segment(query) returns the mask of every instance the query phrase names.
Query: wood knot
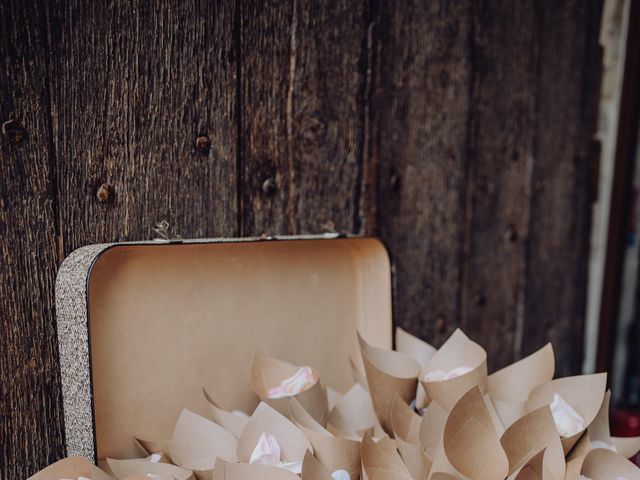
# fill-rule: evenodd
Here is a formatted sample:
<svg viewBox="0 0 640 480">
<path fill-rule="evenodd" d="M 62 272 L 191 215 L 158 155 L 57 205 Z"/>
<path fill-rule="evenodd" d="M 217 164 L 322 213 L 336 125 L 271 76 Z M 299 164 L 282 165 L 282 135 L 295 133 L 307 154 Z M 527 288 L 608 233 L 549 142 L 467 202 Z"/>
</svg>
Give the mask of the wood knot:
<svg viewBox="0 0 640 480">
<path fill-rule="evenodd" d="M 447 329 L 446 321 L 445 321 L 444 317 L 440 316 L 438 316 L 435 321 L 435 326 L 438 333 L 442 335 L 446 333 Z"/>
<path fill-rule="evenodd" d="M 26 135 L 26 130 L 14 119 L 7 121 L 2 124 L 2 134 L 9 142 L 14 143 L 18 143 L 22 141 Z"/>
<path fill-rule="evenodd" d="M 115 196 L 115 191 L 112 185 L 108 183 L 102 183 L 96 191 L 96 197 L 99 202 L 105 204 L 110 204 L 114 202 Z"/>
<path fill-rule="evenodd" d="M 196 137 L 195 143 L 196 149 L 201 153 L 205 154 L 209 152 L 211 145 L 211 141 L 208 136 L 204 135 L 203 135 Z"/>
</svg>

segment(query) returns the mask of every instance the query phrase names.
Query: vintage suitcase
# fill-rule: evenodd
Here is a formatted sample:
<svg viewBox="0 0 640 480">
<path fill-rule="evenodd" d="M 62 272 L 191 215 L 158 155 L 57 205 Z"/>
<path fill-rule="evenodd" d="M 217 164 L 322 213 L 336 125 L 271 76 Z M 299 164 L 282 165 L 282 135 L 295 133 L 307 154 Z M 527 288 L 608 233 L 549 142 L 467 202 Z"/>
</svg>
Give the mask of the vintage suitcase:
<svg viewBox="0 0 640 480">
<path fill-rule="evenodd" d="M 389 258 L 383 245 L 374 238 L 338 238 L 334 235 L 295 238 L 174 240 L 92 245 L 76 250 L 64 260 L 55 283 L 67 450 L 68 455 L 80 455 L 96 461 L 108 457 L 130 457 L 136 454 L 131 434 L 154 439 L 168 439 L 182 407 L 206 414 L 203 386 L 222 406 L 250 411 L 258 401 L 248 382 L 253 352 L 263 352 L 299 365 L 313 365 L 328 386 L 343 392 L 354 383 L 348 357 L 359 360 L 356 328 L 373 344 L 390 349 L 392 334 L 391 276 Z"/>
</svg>

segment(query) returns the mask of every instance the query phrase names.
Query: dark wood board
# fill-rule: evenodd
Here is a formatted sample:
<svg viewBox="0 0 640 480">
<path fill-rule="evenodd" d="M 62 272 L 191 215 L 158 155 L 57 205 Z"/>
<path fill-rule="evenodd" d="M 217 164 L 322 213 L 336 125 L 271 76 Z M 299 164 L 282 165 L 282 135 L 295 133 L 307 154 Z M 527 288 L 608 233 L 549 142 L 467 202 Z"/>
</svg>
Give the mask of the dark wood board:
<svg viewBox="0 0 640 480">
<path fill-rule="evenodd" d="M 58 0 L 51 4 L 53 130 L 56 154 L 59 159 L 57 172 L 63 249 L 65 255 L 82 245 L 104 241 L 149 239 L 152 235 L 151 225 L 163 219 L 168 220 L 175 232 L 185 237 L 237 235 L 238 230 L 236 180 L 237 134 L 236 47 L 234 41 L 235 6 L 228 2 L 187 1 L 173 2 L 96 2 Z"/>
<path fill-rule="evenodd" d="M 27 134 L 15 144 L 15 128 L 1 138 L 0 243 L 2 250 L 0 275 L 2 412 L 0 476 L 20 480 L 63 454 L 62 416 L 53 306 L 53 284 L 57 265 L 71 250 L 90 243 L 151 238 L 151 224 L 166 218 L 178 234 L 188 237 L 337 232 L 380 235 L 390 250 L 395 274 L 395 321 L 405 328 L 439 346 L 457 326 L 485 346 L 495 369 L 553 340 L 561 375 L 580 371 L 591 204 L 592 146 L 599 75 L 598 38 L 601 1 L 527 1 L 514 10 L 512 3 L 499 0 L 448 2 L 397 1 L 277 2 L 188 0 L 175 2 L 57 0 L 31 3 L 8 0 L 0 3 L 0 60 L 0 122 L 16 118 Z"/>
<path fill-rule="evenodd" d="M 379 44 L 377 93 L 374 99 L 374 118 L 378 131 L 375 162 L 378 166 L 377 231 L 389 249 L 395 263 L 396 285 L 395 314 L 398 325 L 436 344 L 441 344 L 460 324 L 461 285 L 463 270 L 463 244 L 465 228 L 465 185 L 468 165 L 466 140 L 468 133 L 472 71 L 470 60 L 471 2 L 414 2 L 393 2 L 381 6 L 377 14 L 379 18 L 374 32 L 375 42 Z"/>
<path fill-rule="evenodd" d="M 536 90 L 538 33 L 533 2 L 521 2 L 506 22 L 502 13 L 507 11 L 512 2 L 491 0 L 472 3 L 473 29 L 470 56 L 472 60 L 471 108 L 467 145 L 468 171 L 465 210 L 466 225 L 463 266 L 461 324 L 467 334 L 487 345 L 490 370 L 504 367 L 520 357 L 524 319 L 525 275 L 525 250 L 528 234 L 531 171 L 534 160 L 533 147 Z"/>
<path fill-rule="evenodd" d="M 361 98 L 366 78 L 366 60 L 361 51 L 367 40 L 367 28 L 364 2 L 346 0 L 330 3 L 319 1 L 305 2 L 294 0 L 290 2 L 246 2 L 241 5 L 241 63 L 240 67 L 241 99 L 241 173 L 242 235 L 314 233 L 330 230 L 353 233 L 358 229 L 360 179 L 363 154 L 364 121 Z"/>
<path fill-rule="evenodd" d="M 54 284 L 58 258 L 57 207 L 54 158 L 52 154 L 50 106 L 48 91 L 47 51 L 48 47 L 44 1 L 34 9 L 21 0 L 0 3 L 0 122 L 2 130 L 0 138 L 0 438 L 0 476 L 6 480 L 22 479 L 64 454 L 62 407 L 54 314 Z"/>
<path fill-rule="evenodd" d="M 596 127 L 597 96 L 593 93 L 599 91 L 599 72 L 593 65 L 601 65 L 601 51 L 597 42 L 602 2 L 577 0 L 559 3 L 557 9 L 545 8 L 545 2 L 536 3 L 537 22 L 540 30 L 534 149 L 534 154 L 525 283 L 526 293 L 522 354 L 529 354 L 551 340 L 556 351 L 556 375 L 574 374 L 581 371 L 591 217 L 592 180 L 594 156 L 593 133 Z"/>
</svg>

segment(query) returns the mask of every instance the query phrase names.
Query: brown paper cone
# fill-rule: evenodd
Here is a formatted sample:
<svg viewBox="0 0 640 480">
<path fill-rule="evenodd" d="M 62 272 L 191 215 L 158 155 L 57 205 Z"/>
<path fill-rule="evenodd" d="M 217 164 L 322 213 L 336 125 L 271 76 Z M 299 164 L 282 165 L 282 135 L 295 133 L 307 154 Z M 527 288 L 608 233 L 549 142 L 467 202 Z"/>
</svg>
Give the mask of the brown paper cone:
<svg viewBox="0 0 640 480">
<path fill-rule="evenodd" d="M 361 461 L 360 455 L 361 443 L 360 441 L 336 437 L 319 424 L 304 409 L 296 399 L 290 399 L 289 410 L 289 415 L 291 419 L 305 435 L 312 445 L 315 456 L 319 462 L 332 472 L 339 469 L 346 470 L 354 480 L 360 475 Z"/>
<path fill-rule="evenodd" d="M 134 443 L 138 446 L 148 455 L 156 453 L 162 453 L 169 456 L 170 446 L 170 440 L 162 440 L 158 441 L 152 440 L 145 440 L 138 437 L 133 437 Z"/>
<path fill-rule="evenodd" d="M 362 439 L 362 449 L 361 451 L 363 471 L 369 480 L 408 480 L 412 479 L 411 475 L 401 458 L 397 452 L 393 441 L 389 442 L 390 439 L 385 438 L 376 443 L 373 439 L 370 432 L 366 432 Z"/>
<path fill-rule="evenodd" d="M 594 449 L 586 456 L 582 465 L 581 474 L 593 480 L 608 479 L 613 479 L 640 480 L 640 469 L 620 454 L 607 449 Z"/>
<path fill-rule="evenodd" d="M 513 480 L 548 480 L 547 475 L 545 475 L 544 464 L 544 460 L 546 449 L 544 449 L 530 456 L 520 468 L 511 476 L 508 478 L 513 478 Z"/>
<path fill-rule="evenodd" d="M 250 418 L 233 414 L 232 412 L 226 411 L 219 407 L 217 404 L 203 387 L 203 393 L 209 405 L 213 420 L 231 433 L 237 438 L 239 438 Z"/>
<path fill-rule="evenodd" d="M 328 387 L 326 387 L 327 400 L 328 404 L 328 410 L 331 411 L 337 404 L 340 400 L 342 398 L 343 394 L 336 390 L 332 388 Z"/>
<path fill-rule="evenodd" d="M 212 480 L 301 480 L 298 475 L 280 467 L 260 464 L 237 463 L 217 462 L 213 473 Z"/>
<path fill-rule="evenodd" d="M 439 403 L 448 413 L 460 398 L 470 389 L 477 385 L 484 394 L 486 388 L 487 374 L 487 363 L 485 350 L 476 343 L 471 341 L 461 330 L 457 329 L 445 343 L 429 361 L 427 365 L 420 373 L 420 382 L 424 388 L 428 397 Z M 451 379 L 440 381 L 425 381 L 424 376 L 431 372 L 438 370 L 449 371 L 460 366 L 466 366 L 472 368 L 470 372 Z"/>
<path fill-rule="evenodd" d="M 92 480 L 111 480 L 109 476 L 86 459 L 81 457 L 68 457 L 57 462 L 49 466 L 43 470 L 28 478 L 28 480 L 59 480 L 67 478 L 75 479 L 81 475 Z"/>
<path fill-rule="evenodd" d="M 177 466 L 193 471 L 198 479 L 208 478 L 217 458 L 229 461 L 236 461 L 236 452 L 237 439 L 229 432 L 215 423 L 188 410 L 183 410 L 174 429 L 170 445 L 170 456 Z"/>
<path fill-rule="evenodd" d="M 504 480 L 509 470 L 509 464 L 507 456 L 502 447 L 494 429 L 491 417 L 486 408 L 482 394 L 477 385 L 464 394 L 452 409 L 445 425 L 442 442 L 436 452 L 430 474 L 443 473 L 475 480 Z"/>
<path fill-rule="evenodd" d="M 419 434 L 422 421 L 422 417 L 415 412 L 403 399 L 396 395 L 392 404 L 391 423 L 394 434 L 394 438 L 400 438 L 406 442 L 416 445 L 420 445 L 420 441 Z"/>
<path fill-rule="evenodd" d="M 303 460 L 301 475 L 301 480 L 333 480 L 329 471 L 310 451 L 307 451 Z"/>
<path fill-rule="evenodd" d="M 237 454 L 238 461 L 248 463 L 262 433 L 267 433 L 275 437 L 281 449 L 281 461 L 286 462 L 295 462 L 302 461 L 307 450 L 313 451 L 311 444 L 305 435 L 290 420 L 266 403 L 262 401 L 254 412 L 238 441 Z"/>
<path fill-rule="evenodd" d="M 547 405 L 531 412 L 515 422 L 505 431 L 500 441 L 509 461 L 509 474 L 515 473 L 531 455 L 532 452 L 538 452 L 545 450 L 543 457 L 544 462 L 545 480 L 563 480 L 565 476 L 565 462 L 563 448 L 558 435 L 554 421 Z"/>
<path fill-rule="evenodd" d="M 390 421 L 392 402 L 397 393 L 406 403 L 410 403 L 416 396 L 417 380 L 420 370 L 419 363 L 410 357 L 394 351 L 388 351 L 371 346 L 358 334 L 360 348 L 375 411 L 382 427 L 388 434 L 393 435 Z"/>
<path fill-rule="evenodd" d="M 507 427 L 524 414 L 526 407 L 526 402 L 532 389 L 537 386 L 552 380 L 555 368 L 555 361 L 552 347 L 550 343 L 534 353 L 490 375 L 487 380 L 487 391 L 491 397 L 502 422 Z"/>
<path fill-rule="evenodd" d="M 550 381 L 536 387 L 532 390 L 527 401 L 527 410 L 531 411 L 550 404 L 555 393 L 559 394 L 584 420 L 586 428 L 571 437 L 560 438 L 566 455 L 576 443 L 582 434 L 595 418 L 600 408 L 605 393 L 606 379 L 606 374 L 600 374 L 566 377 Z"/>
<path fill-rule="evenodd" d="M 417 414 L 398 396 L 396 396 L 393 403 L 391 420 L 396 444 L 399 452 L 412 477 L 417 480 L 426 478 L 431 468 L 431 460 L 426 456 L 420 443 L 419 432 L 422 421 L 422 417 Z"/>
<path fill-rule="evenodd" d="M 284 415 L 288 415 L 288 401 L 290 397 L 273 399 L 268 398 L 268 390 L 279 385 L 284 380 L 296 374 L 300 367 L 291 364 L 262 354 L 255 354 L 253 361 L 251 375 L 251 381 L 253 389 L 260 399 Z M 294 396 L 312 416 L 321 424 L 325 424 L 328 411 L 328 403 L 326 391 L 317 372 L 312 370 L 318 379 L 314 385 Z"/>
<path fill-rule="evenodd" d="M 376 431 L 382 431 L 375 413 L 369 392 L 356 382 L 341 398 L 334 408 L 331 411 L 328 416 L 326 429 L 338 437 L 357 438 L 359 441 L 364 431 L 373 427 Z"/>
<path fill-rule="evenodd" d="M 363 370 L 365 366 L 359 367 L 357 361 L 350 357 L 349 359 L 351 371 L 355 382 L 359 384 L 367 391 L 369 391 L 369 387 L 365 372 Z"/>
<path fill-rule="evenodd" d="M 167 463 L 153 463 L 143 459 L 135 459 L 119 460 L 107 458 L 107 463 L 113 475 L 120 480 L 124 480 L 135 475 L 143 475 L 149 480 L 148 474 L 154 474 L 159 476 L 163 480 L 194 480 L 193 472 Z"/>
<path fill-rule="evenodd" d="M 589 437 L 591 441 L 599 441 L 614 447 L 623 457 L 628 458 L 634 457 L 640 449 L 640 437 L 613 437 L 610 435 L 609 416 L 609 409 L 611 392 L 607 391 L 605 395 L 600 409 L 594 420 L 588 428 Z"/>
<path fill-rule="evenodd" d="M 395 350 L 413 358 L 423 367 L 425 367 L 430 359 L 438 350 L 426 342 L 410 334 L 401 328 L 396 326 L 395 335 Z"/>
<path fill-rule="evenodd" d="M 436 451 L 441 442 L 448 415 L 436 402 L 432 402 L 426 409 L 423 414 L 419 429 L 419 438 L 420 444 L 424 451 L 426 456 L 432 461 L 435 456 Z"/>
</svg>

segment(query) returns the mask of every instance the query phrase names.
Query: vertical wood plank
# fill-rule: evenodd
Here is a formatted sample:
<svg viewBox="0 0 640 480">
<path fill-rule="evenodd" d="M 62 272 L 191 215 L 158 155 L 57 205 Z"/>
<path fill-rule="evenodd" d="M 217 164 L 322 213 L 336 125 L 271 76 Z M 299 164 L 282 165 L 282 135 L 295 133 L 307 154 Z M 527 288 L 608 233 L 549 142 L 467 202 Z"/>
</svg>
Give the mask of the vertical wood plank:
<svg viewBox="0 0 640 480">
<path fill-rule="evenodd" d="M 473 70 L 468 146 L 469 175 L 466 186 L 466 240 L 464 264 L 462 324 L 466 333 L 483 344 L 487 350 L 490 369 L 502 368 L 520 357 L 519 348 L 524 320 L 525 270 L 525 251 L 528 228 L 531 172 L 533 160 L 533 130 L 535 114 L 538 33 L 533 5 L 523 1 L 515 10 L 511 1 L 491 0 L 473 3 L 473 37 L 470 56 Z"/>
<path fill-rule="evenodd" d="M 400 326 L 436 344 L 441 344 L 460 323 L 460 293 L 465 225 L 466 140 L 468 132 L 470 69 L 469 57 L 470 33 L 470 4 L 466 2 L 414 2 L 389 2 L 381 6 L 376 34 L 379 44 L 380 94 L 375 96 L 375 121 L 378 131 L 377 146 L 379 170 L 378 183 L 378 231 L 388 247 L 394 260 L 396 271 L 396 320 Z"/>
<path fill-rule="evenodd" d="M 536 2 L 540 32 L 540 69 L 537 92 L 537 111 L 535 125 L 535 158 L 532 175 L 532 193 L 527 260 L 525 318 L 522 353 L 527 354 L 546 341 L 552 341 L 556 352 L 556 374 L 563 375 L 578 373 L 581 368 L 588 251 L 589 245 L 592 160 L 591 143 L 595 128 L 600 57 L 597 43 L 602 5 L 600 0 L 586 2 L 569 0 L 551 6 L 544 2 Z"/>
<path fill-rule="evenodd" d="M 366 57 L 362 52 L 367 30 L 363 2 L 338 1 L 330 5 L 320 1 L 304 2 L 294 0 L 263 5 L 262 1 L 242 3 L 241 42 L 242 126 L 241 131 L 241 191 L 243 235 L 313 233 L 329 230 L 352 232 L 358 228 L 359 202 L 364 126 L 361 101 Z"/>
<path fill-rule="evenodd" d="M 229 236 L 237 234 L 236 162 L 237 122 L 236 55 L 234 37 L 235 8 L 232 2 L 211 2 L 195 0 L 180 2 L 86 2 L 78 0 L 56 0 L 51 21 L 53 54 L 52 69 L 55 80 L 53 89 L 54 141 L 59 164 L 60 220 L 65 254 L 84 244 L 107 241 L 151 238 L 150 225 L 161 219 L 167 219 L 182 237 Z"/>
<path fill-rule="evenodd" d="M 29 3 L 17 0 L 0 2 L 0 120 L 3 129 L 0 139 L 0 380 L 0 477 L 7 479 L 24 479 L 64 454 L 62 409 L 54 315 L 54 283 L 57 259 L 56 248 L 56 216 L 55 183 L 52 170 L 50 109 L 47 79 L 47 39 L 45 2 Z"/>
</svg>

